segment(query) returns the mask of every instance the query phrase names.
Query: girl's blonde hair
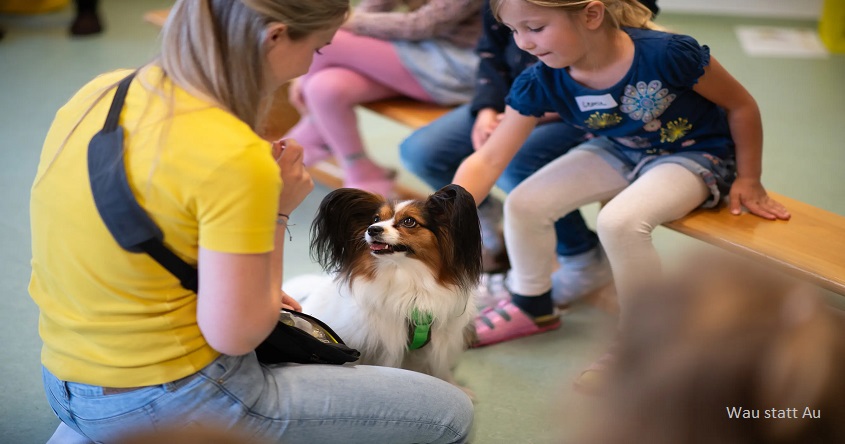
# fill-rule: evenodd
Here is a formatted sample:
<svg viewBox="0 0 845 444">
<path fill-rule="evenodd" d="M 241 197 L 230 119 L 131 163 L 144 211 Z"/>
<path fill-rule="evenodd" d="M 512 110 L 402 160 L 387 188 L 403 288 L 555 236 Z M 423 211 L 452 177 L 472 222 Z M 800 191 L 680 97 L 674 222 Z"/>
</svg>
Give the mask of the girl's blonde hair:
<svg viewBox="0 0 845 444">
<path fill-rule="evenodd" d="M 287 25 L 287 36 L 294 41 L 339 24 L 349 11 L 349 0 L 178 0 L 171 10 L 162 32 L 162 50 L 157 62 L 175 83 L 193 93 L 207 97 L 228 110 L 255 130 L 258 126 L 266 96 L 274 91 L 267 91 L 264 41 L 266 29 L 270 23 L 277 22 Z"/>
<path fill-rule="evenodd" d="M 602 1 L 615 28 L 626 27 L 649 29 L 662 29 L 652 21 L 653 15 L 652 11 L 636 0 L 522 0 L 540 7 L 555 8 L 570 12 L 580 11 L 594 1 Z M 507 0 L 491 0 L 490 5 L 495 18 L 500 21 L 499 12 L 503 4 Z"/>
</svg>

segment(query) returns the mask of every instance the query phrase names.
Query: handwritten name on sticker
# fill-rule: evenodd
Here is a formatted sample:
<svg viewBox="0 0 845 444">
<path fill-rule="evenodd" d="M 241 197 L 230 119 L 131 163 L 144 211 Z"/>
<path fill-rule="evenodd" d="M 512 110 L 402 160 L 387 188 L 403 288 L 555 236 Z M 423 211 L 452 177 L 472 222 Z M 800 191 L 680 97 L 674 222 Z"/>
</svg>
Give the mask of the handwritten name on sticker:
<svg viewBox="0 0 845 444">
<path fill-rule="evenodd" d="M 615 108 L 619 105 L 609 93 L 604 95 L 591 95 L 579 96 L 575 98 L 581 112 L 585 112 L 598 109 L 610 109 Z"/>
</svg>

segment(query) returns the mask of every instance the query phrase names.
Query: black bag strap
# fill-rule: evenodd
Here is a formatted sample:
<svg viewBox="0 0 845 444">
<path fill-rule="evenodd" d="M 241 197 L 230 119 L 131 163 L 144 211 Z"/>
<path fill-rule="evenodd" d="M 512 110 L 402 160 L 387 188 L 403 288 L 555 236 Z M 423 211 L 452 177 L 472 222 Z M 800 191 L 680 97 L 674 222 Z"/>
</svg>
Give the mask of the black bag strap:
<svg viewBox="0 0 845 444">
<path fill-rule="evenodd" d="M 119 83 L 108 113 L 103 129 L 92 138 L 88 148 L 88 173 L 93 196 L 99 214 L 112 235 L 121 247 L 128 251 L 136 253 L 145 252 L 180 280 L 181 286 L 197 293 L 198 289 L 198 270 L 180 258 L 163 244 L 163 233 L 142 207 L 138 203 L 130 188 L 124 164 L 124 129 L 118 124 L 129 86 L 137 73 L 136 70 Z"/>
</svg>

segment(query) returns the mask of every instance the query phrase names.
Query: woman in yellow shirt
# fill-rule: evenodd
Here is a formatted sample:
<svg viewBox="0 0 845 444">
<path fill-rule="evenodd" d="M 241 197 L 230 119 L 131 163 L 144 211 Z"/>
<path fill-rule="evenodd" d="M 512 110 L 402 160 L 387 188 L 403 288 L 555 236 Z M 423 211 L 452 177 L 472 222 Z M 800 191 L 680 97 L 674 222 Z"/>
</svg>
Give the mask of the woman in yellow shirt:
<svg viewBox="0 0 845 444">
<path fill-rule="evenodd" d="M 127 70 L 104 74 L 83 87 L 57 114 L 46 139 L 31 196 L 33 269 L 29 292 L 39 307 L 44 382 L 49 402 L 65 426 L 93 441 L 109 442 L 137 429 L 156 429 L 176 424 L 211 424 L 275 442 L 463 442 L 472 423 L 472 405 L 464 393 L 443 381 L 399 369 L 310 365 L 261 365 L 252 350 L 275 328 L 281 306 L 299 306 L 280 290 L 283 246 L 287 217 L 314 187 L 302 165 L 302 148 L 292 140 L 273 149 L 255 133 L 272 92 L 285 82 L 306 72 L 315 51 L 328 43 L 348 13 L 348 0 L 179 0 L 163 30 L 161 57 L 140 69 L 128 89 L 120 120 L 124 135 L 124 164 L 132 194 L 163 232 L 166 246 L 199 270 L 199 293 L 184 289 L 178 280 L 149 256 L 123 251 L 108 231 L 95 206 L 88 177 L 87 153 L 90 140 L 102 127 L 117 84 L 131 73 Z"/>
</svg>

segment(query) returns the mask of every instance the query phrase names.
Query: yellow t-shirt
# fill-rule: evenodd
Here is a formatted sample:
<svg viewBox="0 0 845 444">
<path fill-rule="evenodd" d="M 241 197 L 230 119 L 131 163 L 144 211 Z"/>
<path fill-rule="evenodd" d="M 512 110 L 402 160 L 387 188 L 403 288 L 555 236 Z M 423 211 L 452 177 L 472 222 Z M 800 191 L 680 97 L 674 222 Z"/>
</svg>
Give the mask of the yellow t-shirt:
<svg viewBox="0 0 845 444">
<path fill-rule="evenodd" d="M 110 387 L 133 387 L 169 382 L 197 372 L 218 356 L 202 336 L 196 320 L 197 295 L 181 287 L 177 279 L 146 254 L 134 254 L 121 249 L 103 223 L 93 201 L 87 170 L 87 147 L 92 136 L 101 129 L 116 89 L 107 89 L 129 74 L 130 70 L 104 74 L 86 85 L 58 112 L 46 138 L 31 196 L 32 270 L 29 292 L 40 308 L 39 329 L 43 342 L 42 363 L 60 379 Z M 125 132 L 125 165 L 131 188 L 137 200 L 163 231 L 165 245 L 190 264 L 197 265 L 198 247 L 226 253 L 262 253 L 272 251 L 281 178 L 269 144 L 258 136 L 244 123 L 226 111 L 196 97 L 162 79 L 162 69 L 153 66 L 131 83 L 120 120 Z M 108 91 L 96 105 L 91 106 L 104 91 Z M 88 115 L 72 129 L 90 107 Z M 60 152 L 59 147 L 71 133 Z"/>
</svg>

